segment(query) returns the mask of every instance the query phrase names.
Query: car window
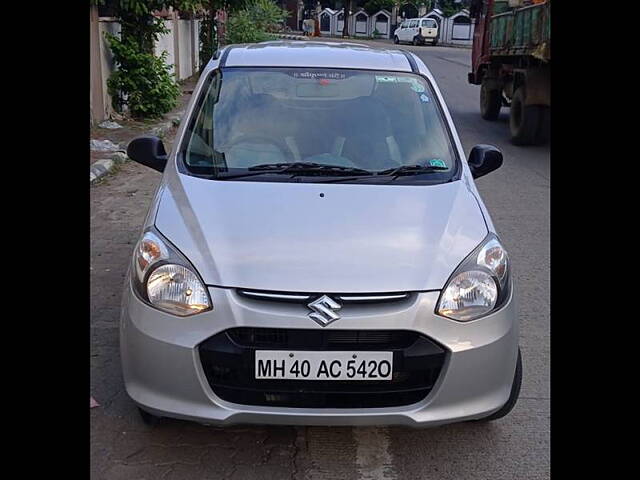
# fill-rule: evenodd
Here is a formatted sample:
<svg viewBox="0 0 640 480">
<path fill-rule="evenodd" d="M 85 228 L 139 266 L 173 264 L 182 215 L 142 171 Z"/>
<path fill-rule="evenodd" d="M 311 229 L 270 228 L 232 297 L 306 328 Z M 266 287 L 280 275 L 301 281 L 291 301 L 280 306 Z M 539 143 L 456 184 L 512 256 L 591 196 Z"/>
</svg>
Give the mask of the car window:
<svg viewBox="0 0 640 480">
<path fill-rule="evenodd" d="M 437 26 L 435 20 L 427 19 L 426 20 L 422 20 L 422 26 L 425 27 L 430 28 L 434 28 Z"/>
<path fill-rule="evenodd" d="M 198 108 L 192 115 L 180 152 L 187 170 L 195 174 L 213 171 L 215 177 L 221 173 L 241 172 L 257 165 L 275 163 L 311 162 L 378 172 L 406 165 L 418 165 L 435 167 L 442 170 L 431 174 L 430 178 L 442 181 L 450 180 L 457 168 L 457 157 L 437 100 L 427 80 L 420 76 L 407 73 L 336 69 L 283 68 L 252 68 L 228 67 L 217 73 L 196 104 Z M 288 181 L 290 177 L 280 176 L 279 181 Z"/>
<path fill-rule="evenodd" d="M 409 24 L 409 28 L 413 28 L 417 26 L 417 20 L 411 20 Z"/>
<path fill-rule="evenodd" d="M 406 20 L 404 23 L 403 21 L 400 27 L 402 29 L 406 28 L 408 27 L 408 23 Z"/>
</svg>

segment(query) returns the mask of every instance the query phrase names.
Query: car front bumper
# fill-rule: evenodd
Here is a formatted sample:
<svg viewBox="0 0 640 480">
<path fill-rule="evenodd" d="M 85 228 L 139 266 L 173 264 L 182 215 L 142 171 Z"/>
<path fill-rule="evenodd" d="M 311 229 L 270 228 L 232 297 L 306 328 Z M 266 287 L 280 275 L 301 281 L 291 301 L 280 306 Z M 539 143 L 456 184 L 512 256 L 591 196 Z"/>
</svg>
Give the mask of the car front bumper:
<svg viewBox="0 0 640 480">
<path fill-rule="evenodd" d="M 263 327 L 289 329 L 300 328 L 323 329 L 306 316 L 306 307 L 252 301 L 238 295 L 234 289 L 208 287 L 214 309 L 191 317 L 179 318 L 156 310 L 139 299 L 129 286 L 124 290 L 121 314 L 120 343 L 124 381 L 127 393 L 138 406 L 153 414 L 216 425 L 249 424 L 330 425 L 387 425 L 430 426 L 485 417 L 502 407 L 508 399 L 516 366 L 518 343 L 518 323 L 513 295 L 499 311 L 481 319 L 466 323 L 457 322 L 434 314 L 439 292 L 424 292 L 413 295 L 410 302 L 378 309 L 370 307 L 346 311 L 340 320 L 324 328 L 335 329 L 390 330 L 397 329 L 417 331 L 436 341 L 447 350 L 446 360 L 435 386 L 422 401 L 406 406 L 378 408 L 296 408 L 241 405 L 227 402 L 216 396 L 206 378 L 198 352 L 198 345 L 215 334 L 233 327 Z"/>
</svg>

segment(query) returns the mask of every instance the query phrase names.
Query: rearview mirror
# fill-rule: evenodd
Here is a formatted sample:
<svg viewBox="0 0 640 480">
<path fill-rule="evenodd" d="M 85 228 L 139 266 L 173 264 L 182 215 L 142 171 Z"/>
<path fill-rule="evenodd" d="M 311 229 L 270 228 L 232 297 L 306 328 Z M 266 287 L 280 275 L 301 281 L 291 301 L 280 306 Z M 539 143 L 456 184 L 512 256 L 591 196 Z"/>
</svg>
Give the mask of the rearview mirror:
<svg viewBox="0 0 640 480">
<path fill-rule="evenodd" d="M 503 162 L 503 156 L 501 151 L 497 147 L 486 144 L 481 144 L 474 146 L 469 155 L 468 162 L 469 167 L 472 173 L 473 178 L 477 178 L 487 174 L 495 170 L 501 166 Z"/>
<path fill-rule="evenodd" d="M 127 153 L 128 157 L 137 162 L 160 172 L 163 172 L 167 162 L 167 155 L 162 140 L 154 136 L 144 136 L 133 139 L 129 144 L 127 148 Z"/>
</svg>

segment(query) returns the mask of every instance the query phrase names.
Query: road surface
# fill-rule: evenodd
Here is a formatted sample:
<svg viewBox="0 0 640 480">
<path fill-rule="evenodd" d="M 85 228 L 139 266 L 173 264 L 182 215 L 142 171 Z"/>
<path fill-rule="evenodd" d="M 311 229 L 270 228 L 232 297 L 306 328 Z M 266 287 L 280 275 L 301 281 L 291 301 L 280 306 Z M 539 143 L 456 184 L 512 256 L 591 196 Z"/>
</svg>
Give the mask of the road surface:
<svg viewBox="0 0 640 480">
<path fill-rule="evenodd" d="M 493 143 L 503 150 L 505 158 L 503 167 L 476 182 L 512 260 L 519 296 L 524 377 L 520 399 L 510 416 L 489 424 L 466 423 L 421 430 L 402 428 L 298 427 L 242 426 L 223 429 L 171 420 L 152 430 L 140 422 L 134 406 L 123 390 L 118 351 L 118 313 L 121 287 L 134 243 L 160 175 L 132 162 L 124 164 L 119 173 L 91 189 L 91 279 L 91 393 L 101 405 L 91 410 L 91 478 L 96 479 L 259 479 L 327 480 L 332 479 L 548 479 L 550 475 L 549 272 L 549 147 L 515 147 L 508 142 L 507 107 L 497 122 L 482 121 L 478 109 L 479 87 L 467 84 L 471 50 L 460 48 L 402 46 L 418 54 L 431 69 L 440 85 L 467 153 L 476 143 Z"/>
</svg>

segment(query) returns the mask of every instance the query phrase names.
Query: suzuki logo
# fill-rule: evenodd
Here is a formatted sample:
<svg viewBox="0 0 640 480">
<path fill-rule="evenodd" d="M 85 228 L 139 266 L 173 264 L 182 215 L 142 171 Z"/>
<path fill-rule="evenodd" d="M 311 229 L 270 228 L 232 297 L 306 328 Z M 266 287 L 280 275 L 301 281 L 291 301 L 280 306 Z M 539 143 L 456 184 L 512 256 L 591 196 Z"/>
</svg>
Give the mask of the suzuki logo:
<svg viewBox="0 0 640 480">
<path fill-rule="evenodd" d="M 313 312 L 307 315 L 323 327 L 341 318 L 335 311 L 342 309 L 341 305 L 327 295 L 324 295 L 307 305 Z"/>
</svg>

